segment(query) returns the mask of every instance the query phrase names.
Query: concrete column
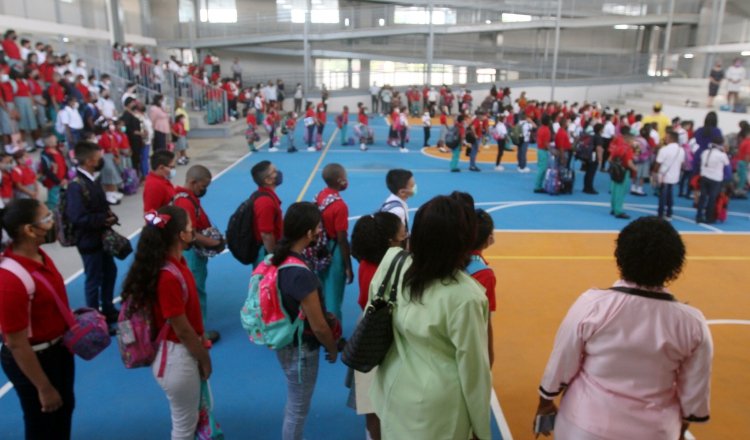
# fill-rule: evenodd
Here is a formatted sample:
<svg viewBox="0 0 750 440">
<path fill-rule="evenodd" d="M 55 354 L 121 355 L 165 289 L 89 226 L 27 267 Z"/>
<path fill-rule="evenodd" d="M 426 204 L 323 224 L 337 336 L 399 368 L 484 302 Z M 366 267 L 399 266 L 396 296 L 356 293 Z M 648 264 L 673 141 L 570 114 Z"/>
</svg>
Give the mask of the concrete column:
<svg viewBox="0 0 750 440">
<path fill-rule="evenodd" d="M 347 59 L 347 87 L 351 89 L 352 87 L 353 89 L 353 74 L 352 63 L 352 59 L 350 58 L 351 59 Z"/>
<path fill-rule="evenodd" d="M 360 59 L 360 89 L 368 90 L 371 85 L 371 77 L 370 73 L 371 65 L 370 60 Z"/>
<path fill-rule="evenodd" d="M 467 69 L 467 79 L 466 83 L 469 84 L 473 84 L 477 82 L 477 68 L 474 66 L 468 66 Z"/>
<path fill-rule="evenodd" d="M 125 42 L 124 31 L 122 24 L 121 15 L 121 9 L 119 0 L 109 0 L 109 10 L 111 17 L 111 23 L 112 25 L 110 30 L 112 38 L 115 42 L 122 44 Z M 55 2 L 56 6 L 59 0 Z"/>
<path fill-rule="evenodd" d="M 306 0 L 304 30 L 303 42 L 304 60 L 304 80 L 303 85 L 305 96 L 307 97 L 311 96 L 311 90 L 314 85 L 314 79 L 311 84 L 311 49 L 309 39 L 309 32 L 311 17 L 311 0 Z"/>
</svg>

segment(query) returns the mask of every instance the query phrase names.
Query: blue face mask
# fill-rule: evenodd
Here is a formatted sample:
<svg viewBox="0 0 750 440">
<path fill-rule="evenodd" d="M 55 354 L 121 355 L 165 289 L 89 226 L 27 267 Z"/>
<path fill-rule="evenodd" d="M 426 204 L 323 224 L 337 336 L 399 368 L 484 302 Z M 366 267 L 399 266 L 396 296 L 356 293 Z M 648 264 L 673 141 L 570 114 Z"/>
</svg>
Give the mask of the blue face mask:
<svg viewBox="0 0 750 440">
<path fill-rule="evenodd" d="M 278 170 L 277 169 L 277 174 L 275 180 L 275 185 L 276 187 L 280 186 L 283 182 L 283 175 L 282 171 Z"/>
</svg>

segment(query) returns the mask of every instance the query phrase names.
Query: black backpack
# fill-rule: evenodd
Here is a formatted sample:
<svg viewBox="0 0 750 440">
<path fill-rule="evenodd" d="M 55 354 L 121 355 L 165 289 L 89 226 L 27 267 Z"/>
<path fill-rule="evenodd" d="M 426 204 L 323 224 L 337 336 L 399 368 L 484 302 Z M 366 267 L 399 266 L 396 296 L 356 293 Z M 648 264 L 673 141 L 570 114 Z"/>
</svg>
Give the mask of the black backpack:
<svg viewBox="0 0 750 440">
<path fill-rule="evenodd" d="M 626 175 L 626 169 L 624 166 L 620 157 L 616 157 L 611 161 L 609 169 L 609 173 L 612 180 L 616 183 L 621 183 L 625 181 Z"/>
<path fill-rule="evenodd" d="M 458 127 L 454 126 L 447 128 L 445 135 L 445 143 L 448 148 L 453 149 L 457 148 L 460 143 L 460 139 Z"/>
<path fill-rule="evenodd" d="M 236 209 L 230 218 L 226 232 L 226 238 L 227 246 L 234 257 L 241 263 L 247 265 L 253 264 L 257 258 L 262 242 L 255 239 L 254 232 L 254 203 L 260 197 L 265 196 L 269 196 L 267 193 L 256 191 Z"/>
</svg>

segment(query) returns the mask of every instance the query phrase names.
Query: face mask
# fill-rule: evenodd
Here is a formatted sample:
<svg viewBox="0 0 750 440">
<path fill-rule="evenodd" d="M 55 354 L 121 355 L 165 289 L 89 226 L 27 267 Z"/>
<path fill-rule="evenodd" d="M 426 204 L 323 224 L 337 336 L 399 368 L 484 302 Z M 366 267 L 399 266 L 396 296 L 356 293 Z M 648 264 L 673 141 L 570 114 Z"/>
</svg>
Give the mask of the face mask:
<svg viewBox="0 0 750 440">
<path fill-rule="evenodd" d="M 283 175 L 282 171 L 278 170 L 277 169 L 277 173 L 275 181 L 275 185 L 276 187 L 280 186 L 283 182 Z"/>
<path fill-rule="evenodd" d="M 1 75 L 0 76 L 0 81 L 4 82 L 8 82 L 9 80 L 9 75 L 5 74 Z"/>
<path fill-rule="evenodd" d="M 97 173 L 98 172 L 102 170 L 105 164 L 104 159 L 102 158 L 100 158 L 96 165 L 94 169 Z"/>
<path fill-rule="evenodd" d="M 32 167 L 33 163 L 32 159 L 31 158 L 27 158 L 26 160 L 25 158 L 24 165 L 26 165 L 28 167 Z"/>
<path fill-rule="evenodd" d="M 412 194 L 411 196 L 413 197 L 417 195 L 417 185 L 416 182 L 412 190 Z"/>
<path fill-rule="evenodd" d="M 71 108 L 75 110 L 77 110 L 79 106 L 79 104 L 77 103 L 73 103 L 75 104 L 72 104 Z"/>
<path fill-rule="evenodd" d="M 85 63 L 81 63 L 80 62 L 79 67 L 84 68 L 86 67 L 86 64 Z"/>
<path fill-rule="evenodd" d="M 197 196 L 195 197 L 202 198 L 207 192 L 207 188 L 205 188 L 195 194 Z"/>
<path fill-rule="evenodd" d="M 171 168 L 169 174 L 169 179 L 171 180 L 175 178 L 176 176 L 176 170 L 175 168 Z"/>
<path fill-rule="evenodd" d="M 120 130 L 122 133 L 126 133 L 127 129 L 125 126 L 122 126 L 120 129 Z"/>
<path fill-rule="evenodd" d="M 348 183 L 350 183 L 346 180 L 344 180 L 339 182 L 340 186 L 340 191 L 343 191 L 347 189 L 348 187 Z"/>
<path fill-rule="evenodd" d="M 53 222 L 53 226 L 48 230 L 47 231 L 44 238 L 44 244 L 51 244 L 56 242 L 57 240 L 57 228 L 55 224 Z"/>
</svg>

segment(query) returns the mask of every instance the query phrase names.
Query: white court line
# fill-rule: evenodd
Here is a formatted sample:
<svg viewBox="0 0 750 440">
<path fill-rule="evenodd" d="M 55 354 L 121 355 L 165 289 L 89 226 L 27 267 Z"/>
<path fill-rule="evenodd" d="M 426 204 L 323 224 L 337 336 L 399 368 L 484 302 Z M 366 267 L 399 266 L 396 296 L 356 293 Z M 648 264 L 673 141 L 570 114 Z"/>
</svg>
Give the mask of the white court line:
<svg viewBox="0 0 750 440">
<path fill-rule="evenodd" d="M 252 154 L 252 152 L 248 152 L 229 166 L 220 172 L 214 177 L 214 181 L 218 180 L 221 176 L 236 166 L 241 162 Z M 0 399 L 4 397 L 13 387 L 12 382 L 8 382 L 1 387 L 0 388 Z M 81 269 L 76 272 L 64 280 L 65 286 L 83 274 L 83 270 Z M 139 228 L 126 237 L 131 240 L 141 232 L 142 228 Z M 117 304 L 121 302 L 122 298 L 119 296 L 113 299 L 113 304 Z M 267 140 L 260 144 L 259 148 L 262 148 L 269 141 Z"/>
<path fill-rule="evenodd" d="M 491 394 L 491 398 L 490 405 L 501 434 L 502 440 L 514 440 L 510 430 L 507 422 L 505 418 L 495 391 L 493 387 Z"/>
<path fill-rule="evenodd" d="M 750 320 L 728 319 L 715 319 L 713 320 L 707 320 L 707 324 L 710 325 L 750 325 Z"/>
<path fill-rule="evenodd" d="M 362 173 L 372 172 L 376 172 L 380 173 L 389 171 L 394 168 L 348 168 L 345 170 L 349 173 L 355 172 Z M 417 169 L 411 168 L 408 170 L 416 174 L 417 173 L 452 173 L 448 168 L 438 169 L 440 168 L 422 169 Z"/>
</svg>

